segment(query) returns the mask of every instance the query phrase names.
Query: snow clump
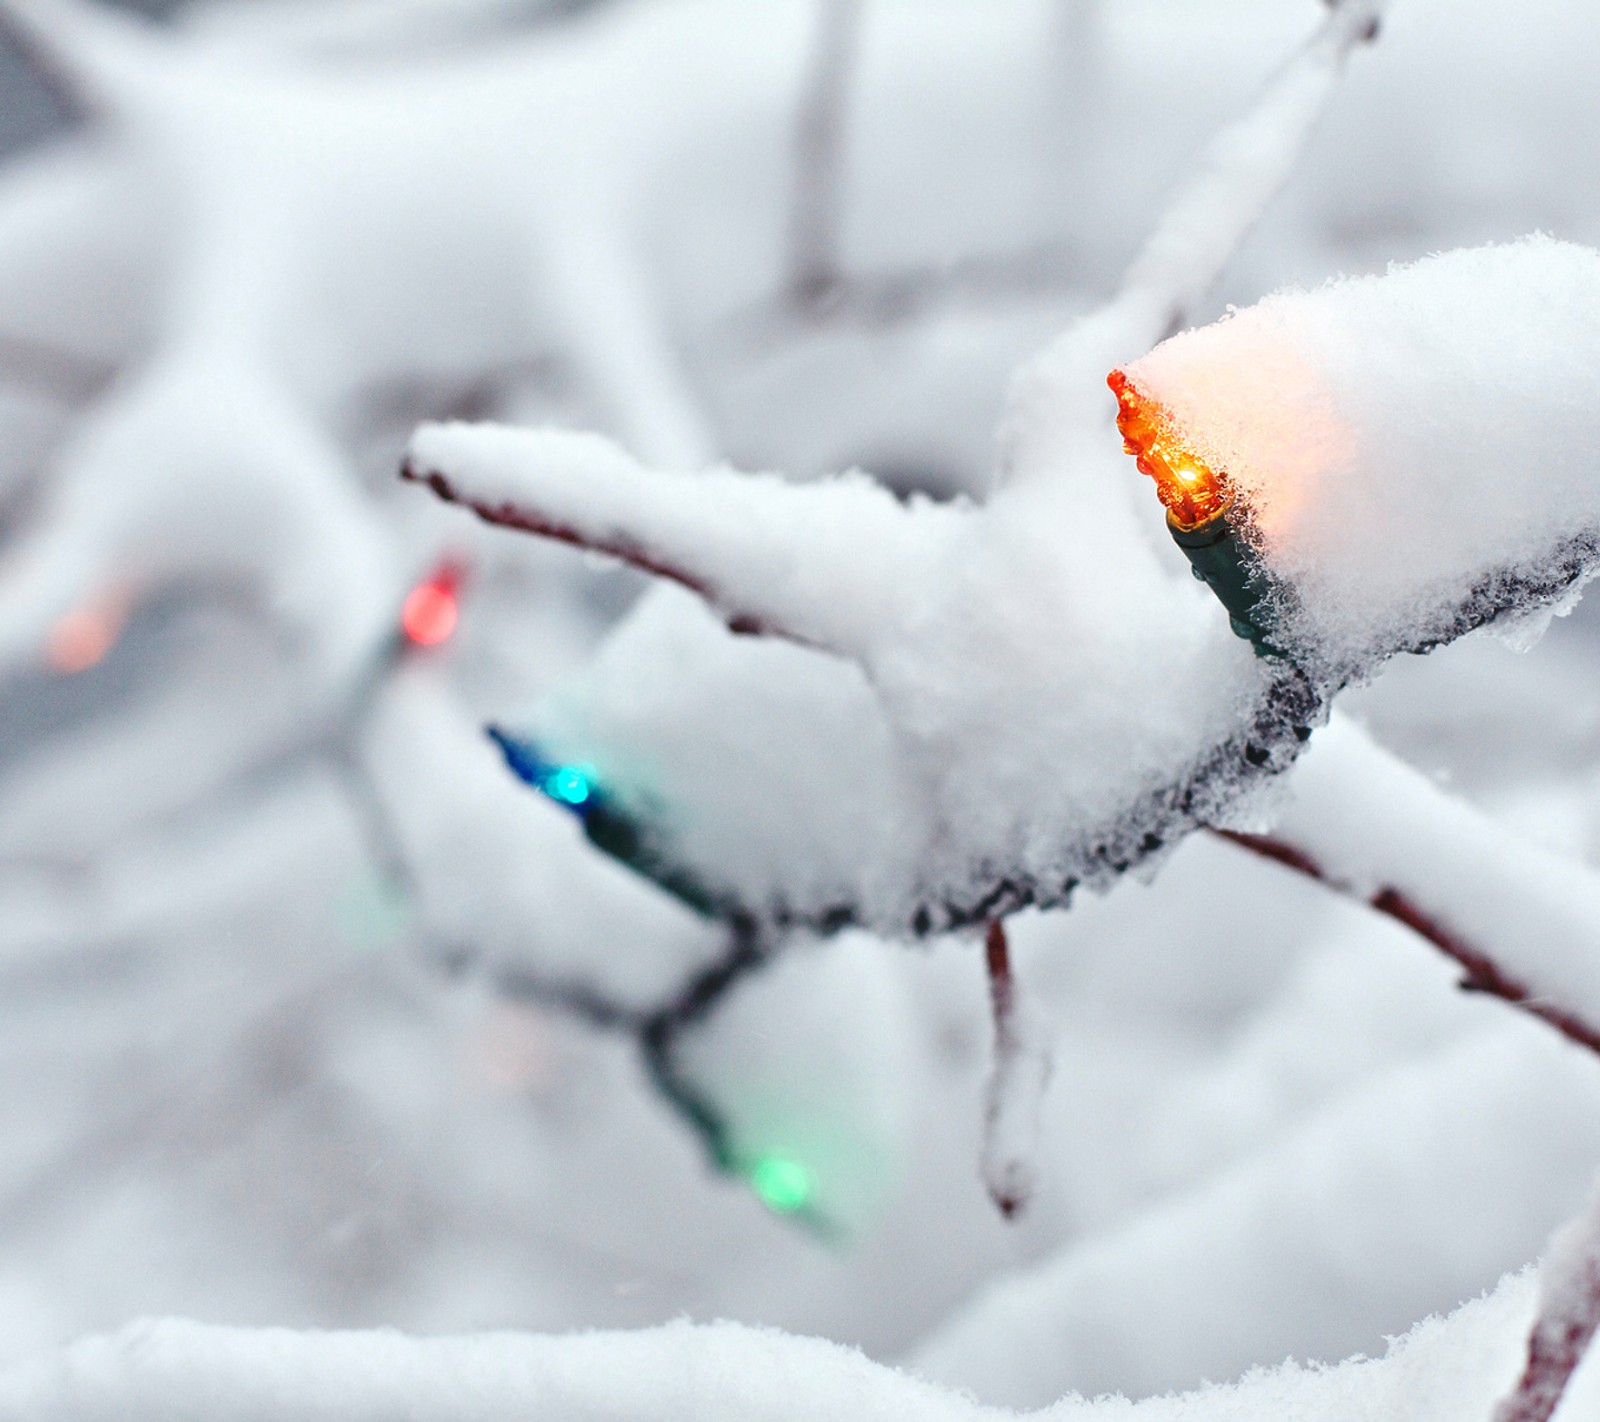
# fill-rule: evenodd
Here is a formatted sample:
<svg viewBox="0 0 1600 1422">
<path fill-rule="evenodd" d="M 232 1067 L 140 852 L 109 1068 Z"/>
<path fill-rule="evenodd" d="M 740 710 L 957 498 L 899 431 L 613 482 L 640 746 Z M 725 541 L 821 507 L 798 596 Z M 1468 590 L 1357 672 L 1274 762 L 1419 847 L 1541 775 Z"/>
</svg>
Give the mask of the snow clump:
<svg viewBox="0 0 1600 1422">
<path fill-rule="evenodd" d="M 1211 326 L 1177 335 L 1125 369 L 1137 390 L 1165 408 L 1189 449 L 1226 478 L 1247 536 L 1275 590 L 1276 638 L 1309 668 L 1324 668 L 1333 686 L 1367 674 L 1396 650 L 1422 650 L 1484 623 L 1563 604 L 1593 572 L 1600 550 L 1600 485 L 1595 465 L 1600 429 L 1600 253 L 1535 235 L 1514 243 L 1448 252 L 1375 276 L 1339 280 L 1313 291 L 1282 291 Z"/>
</svg>

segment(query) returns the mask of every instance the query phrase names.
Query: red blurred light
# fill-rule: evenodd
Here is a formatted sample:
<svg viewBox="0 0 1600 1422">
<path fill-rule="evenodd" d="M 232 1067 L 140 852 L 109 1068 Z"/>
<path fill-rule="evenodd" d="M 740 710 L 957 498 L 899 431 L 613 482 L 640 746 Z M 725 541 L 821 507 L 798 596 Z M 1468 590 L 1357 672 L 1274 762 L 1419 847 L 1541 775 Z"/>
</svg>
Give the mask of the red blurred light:
<svg viewBox="0 0 1600 1422">
<path fill-rule="evenodd" d="M 443 643 L 453 634 L 459 619 L 459 604 L 456 574 L 446 571 L 413 588 L 402 606 L 401 623 L 405 635 L 414 645 L 430 647 Z"/>
</svg>

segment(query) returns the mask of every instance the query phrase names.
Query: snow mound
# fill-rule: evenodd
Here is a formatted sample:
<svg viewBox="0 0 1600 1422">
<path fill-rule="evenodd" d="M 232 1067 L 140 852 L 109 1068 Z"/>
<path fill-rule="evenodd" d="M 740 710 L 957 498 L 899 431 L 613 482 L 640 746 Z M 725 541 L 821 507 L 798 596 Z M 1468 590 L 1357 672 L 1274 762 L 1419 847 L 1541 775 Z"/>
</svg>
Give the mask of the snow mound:
<svg viewBox="0 0 1600 1422">
<path fill-rule="evenodd" d="M 727 1323 L 701 1327 L 682 1322 L 647 1331 L 546 1336 L 495 1334 L 457 1338 L 413 1338 L 395 1332 L 299 1333 L 283 1329 L 248 1330 L 171 1320 L 140 1323 L 0 1374 L 0 1416 L 34 1421 L 199 1422 L 363 1422 L 404 1418 L 430 1422 L 479 1422 L 519 1415 L 547 1419 L 648 1419 L 652 1422 L 762 1422 L 830 1416 L 861 1422 L 976 1422 L 1018 1417 L 879 1365 L 841 1345 Z M 1516 1371 L 1532 1298 L 1531 1279 L 1523 1275 L 1444 1320 L 1425 1321 L 1380 1361 L 1354 1360 L 1328 1370 L 1286 1366 L 1252 1374 L 1237 1384 L 1144 1401 L 1065 1399 L 1030 1416 L 1054 1422 L 1344 1422 L 1357 1416 L 1404 1418 L 1406 1422 L 1455 1422 L 1483 1414 Z M 1600 1398 L 1593 1374 L 1580 1374 L 1560 1418 L 1589 1417 Z"/>
</svg>

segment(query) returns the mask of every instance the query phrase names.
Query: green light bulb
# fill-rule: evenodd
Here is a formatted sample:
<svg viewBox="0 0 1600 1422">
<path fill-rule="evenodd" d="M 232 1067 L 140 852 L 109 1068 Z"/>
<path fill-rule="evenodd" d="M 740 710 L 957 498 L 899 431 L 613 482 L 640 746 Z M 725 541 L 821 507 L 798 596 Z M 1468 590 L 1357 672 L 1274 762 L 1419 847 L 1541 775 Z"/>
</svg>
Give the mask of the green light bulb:
<svg viewBox="0 0 1600 1422">
<path fill-rule="evenodd" d="M 750 1172 L 750 1182 L 756 1193 L 767 1207 L 778 1213 L 794 1213 L 806 1205 L 812 1192 L 812 1182 L 806 1170 L 796 1162 L 780 1157 L 764 1157 L 755 1163 Z"/>
</svg>

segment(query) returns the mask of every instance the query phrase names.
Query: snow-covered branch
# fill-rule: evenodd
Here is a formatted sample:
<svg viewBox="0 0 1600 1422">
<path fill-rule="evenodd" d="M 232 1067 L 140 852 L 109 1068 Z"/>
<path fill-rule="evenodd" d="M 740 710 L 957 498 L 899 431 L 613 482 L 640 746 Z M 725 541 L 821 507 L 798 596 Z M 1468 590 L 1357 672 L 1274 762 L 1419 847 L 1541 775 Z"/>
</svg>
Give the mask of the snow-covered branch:
<svg viewBox="0 0 1600 1422">
<path fill-rule="evenodd" d="M 1311 130 L 1331 98 L 1351 49 L 1377 38 L 1386 0 L 1328 0 L 1326 21 L 1298 55 L 1289 62 L 1246 114 L 1212 138 L 1125 276 L 1112 309 L 1165 321 L 1161 334 L 1170 334 L 1182 328 L 1276 193 L 1293 172 Z"/>
<path fill-rule="evenodd" d="M 1144 1395 L 1184 1386 L 1189 1379 L 1238 1377 L 1264 1355 L 1330 1359 L 1370 1350 L 1405 1322 L 1445 1308 L 1537 1254 L 1549 1226 L 1591 1182 L 1600 1140 L 1596 1117 L 1575 1129 L 1574 1102 L 1600 1103 L 1600 1079 L 1590 1058 L 1548 1041 L 1531 1053 L 1525 1026 L 1491 1021 L 1463 1038 L 1365 1077 L 1240 1158 L 1131 1214 L 1125 1221 L 1070 1241 L 1051 1255 L 984 1286 L 906 1356 L 920 1374 L 1015 1406 L 1041 1406 L 1071 1390 L 1091 1395 L 1117 1385 Z M 1485 1417 L 1518 1369 L 1526 1324 L 1518 1321 L 1488 1392 L 1459 1417 Z M 1512 1198 L 1533 1207 L 1519 1220 L 1505 1206 Z"/>
<path fill-rule="evenodd" d="M 1330 0 L 1324 23 L 1242 116 L 1218 132 L 1198 155 L 1190 175 L 1166 207 L 1111 300 L 1068 330 L 1015 373 L 996 476 L 999 484 L 1061 479 L 1063 467 L 1083 459 L 1082 438 L 1105 423 L 1098 385 L 1107 370 L 1182 328 L 1287 178 L 1334 91 L 1351 49 L 1377 37 L 1386 0 Z"/>
<path fill-rule="evenodd" d="M 1284 291 L 1209 327 L 1177 336 L 1126 367 L 1125 379 L 1152 408 L 1173 451 L 1214 473 L 1231 501 L 1229 518 L 1252 552 L 1265 615 L 1280 648 L 1336 685 L 1369 676 L 1395 651 L 1429 649 L 1484 623 L 1543 617 L 1569 606 L 1600 560 L 1600 515 L 1592 475 L 1600 365 L 1600 252 L 1536 236 L 1518 242 L 1441 254 L 1379 276 L 1333 282 L 1314 292 Z"/>
<path fill-rule="evenodd" d="M 921 541 L 956 515 L 925 503 L 909 513 L 885 488 L 860 475 L 813 486 L 722 470 L 687 473 L 650 469 L 598 435 L 466 425 L 424 426 L 412 438 L 404 477 L 428 484 L 440 497 L 466 506 L 487 521 L 610 555 L 634 567 L 686 586 L 716 607 L 734 631 L 779 635 L 850 653 L 860 653 L 877 628 L 904 618 Z M 874 549 L 871 561 L 861 559 L 864 545 Z"/>
<path fill-rule="evenodd" d="M 1231 295 L 1530 224 L 1579 226 L 1592 203 L 1559 149 L 1583 124 L 1581 72 L 1600 17 L 1408 11 L 1343 106 L 1337 81 L 1382 15 L 1380 0 L 1230 8 L 843 0 L 199 0 L 154 26 L 99 0 L 0 0 L 0 15 L 85 121 L 0 172 L 0 1037 L 18 1089 L 0 1099 L 0 1418 L 434 1418 L 1005 1418 L 1037 1404 L 1060 1422 L 1457 1422 L 1485 1417 L 1527 1361 L 1526 1394 L 1594 1415 L 1592 1233 L 1555 1249 L 1542 1323 L 1525 1277 L 1368 1363 L 1237 1377 L 1264 1360 L 1363 1353 L 1530 1260 L 1600 1160 L 1595 1060 L 1482 997 L 1492 992 L 1597 1048 L 1594 875 L 1503 832 L 1326 717 L 1341 688 L 1485 621 L 1526 637 L 1600 559 L 1592 463 L 1600 302 L 1592 253 L 1539 240 L 1270 301 L 1144 354 L 1229 271 Z M 1367 694 L 1376 735 L 1413 714 L 1438 733 L 1462 705 L 1562 722 L 1567 739 L 1509 811 L 1588 853 L 1597 833 L 1589 653 L 1570 638 L 1517 677 L 1481 666 L 1471 645 L 1422 665 L 1468 695 L 1390 678 Z M 1159 503 L 1119 451 L 1104 376 L 1119 361 L 1216 464 L 1244 588 L 1267 626 L 1258 657 L 1166 539 Z M 1326 111 L 1329 141 L 1256 243 L 1240 246 Z M 1050 158 L 1041 86 L 1079 83 L 1074 151 Z M 800 1336 L 816 1331 L 981 1392 L 982 1403 Z M 1453 957 L 1478 995 L 1454 995 L 1437 954 L 1395 952 L 1394 919 Z M 493 528 L 385 477 L 414 421 L 420 430 L 408 472 Z M 96 1338 L 131 1317 L 282 1320 L 282 1332 L 160 1322 Z M 1182 152 L 1250 94 L 1175 192 L 1161 197 Z M 682 1316 L 760 1318 L 790 1332 L 655 1325 Z M 995 410 L 1015 370 L 999 455 L 989 458 Z"/>
</svg>

